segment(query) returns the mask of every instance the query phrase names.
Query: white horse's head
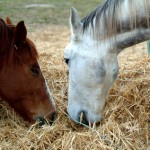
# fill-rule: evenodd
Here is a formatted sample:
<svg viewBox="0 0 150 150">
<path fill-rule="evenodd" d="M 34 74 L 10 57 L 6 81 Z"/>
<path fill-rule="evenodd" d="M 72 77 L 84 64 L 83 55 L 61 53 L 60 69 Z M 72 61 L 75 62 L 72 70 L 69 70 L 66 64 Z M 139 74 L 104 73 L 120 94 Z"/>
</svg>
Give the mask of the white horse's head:
<svg viewBox="0 0 150 150">
<path fill-rule="evenodd" d="M 137 4 L 132 1 L 123 0 L 125 1 L 112 0 L 100 6 L 88 16 L 81 21 L 79 16 L 77 12 L 73 7 L 71 10 L 70 20 L 71 32 L 71 39 L 69 44 L 65 47 L 64 57 L 69 67 L 69 79 L 68 102 L 68 111 L 70 118 L 76 122 L 80 122 L 80 114 L 85 114 L 81 122 L 85 124 L 97 122 L 101 121 L 101 114 L 108 94 L 110 89 L 118 74 L 118 65 L 117 56 L 119 52 L 125 48 L 147 40 L 149 39 L 150 35 L 150 29 L 146 21 L 148 14 L 143 11 L 149 9 L 144 7 L 148 5 L 144 5 L 144 1 L 139 0 L 140 5 L 135 5 Z M 130 11 L 130 2 L 135 8 L 136 13 L 132 14 L 132 8 Z M 126 12 L 120 10 L 120 8 L 125 8 Z M 148 4 L 150 3 L 150 1 L 147 1 Z M 143 6 L 141 11 L 141 5 Z"/>
<path fill-rule="evenodd" d="M 114 47 L 110 42 L 106 40 L 98 41 L 91 36 L 90 30 L 84 33 L 83 32 L 83 25 L 78 15 L 76 10 L 72 7 L 71 12 L 70 22 L 71 28 L 71 40 L 69 44 L 65 49 L 64 57 L 69 67 L 69 82 L 68 101 L 69 99 L 68 106 L 68 111 L 70 118 L 76 122 L 80 122 L 80 114 L 83 113 L 84 115 L 84 119 L 83 123 L 87 124 L 89 122 L 93 123 L 101 120 L 101 113 L 104 106 L 105 100 L 108 94 L 110 88 L 112 84 L 117 77 L 118 71 L 118 67 L 117 58 L 116 54 L 111 51 Z"/>
</svg>

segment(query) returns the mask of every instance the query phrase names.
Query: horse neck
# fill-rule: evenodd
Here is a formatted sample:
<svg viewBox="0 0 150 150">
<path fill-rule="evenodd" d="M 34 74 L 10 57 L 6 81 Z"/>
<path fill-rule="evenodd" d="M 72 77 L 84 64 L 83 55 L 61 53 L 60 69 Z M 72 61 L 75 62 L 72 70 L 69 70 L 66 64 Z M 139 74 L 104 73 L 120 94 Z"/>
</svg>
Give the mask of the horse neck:
<svg viewBox="0 0 150 150">
<path fill-rule="evenodd" d="M 150 17 L 150 0 L 144 1 L 146 0 L 124 0 L 123 2 L 118 4 L 118 6 L 115 11 L 114 14 L 115 15 L 114 17 L 112 16 L 111 22 L 112 22 L 116 29 L 116 32 L 117 34 L 120 33 L 131 31 L 135 29 L 144 28 L 142 29 L 147 29 L 149 27 Z M 108 18 L 109 20 L 109 15 Z"/>
<path fill-rule="evenodd" d="M 118 53 L 124 49 L 126 48 L 145 41 L 149 40 L 150 36 L 150 30 L 149 26 L 150 20 L 150 0 L 121 0 L 123 1 L 115 0 L 109 0 L 111 1 L 107 1 L 108 6 L 104 12 L 104 14 L 102 10 L 100 16 L 96 15 L 94 19 L 94 30 L 98 33 L 95 33 L 96 37 L 97 38 L 101 39 L 102 38 L 107 38 L 114 39 L 116 46 L 118 49 Z M 103 8 L 106 7 L 105 5 Z"/>
<path fill-rule="evenodd" d="M 116 34 L 117 32 L 116 41 L 117 47 L 119 47 L 119 52 L 126 48 L 142 42 L 146 41 L 150 39 L 150 30 L 149 26 L 150 20 L 150 0 L 125 0 L 123 4 L 122 4 L 117 12 L 116 19 L 117 24 L 116 29 L 117 27 Z M 120 10 L 122 10 L 122 11 L 118 11 Z"/>
</svg>

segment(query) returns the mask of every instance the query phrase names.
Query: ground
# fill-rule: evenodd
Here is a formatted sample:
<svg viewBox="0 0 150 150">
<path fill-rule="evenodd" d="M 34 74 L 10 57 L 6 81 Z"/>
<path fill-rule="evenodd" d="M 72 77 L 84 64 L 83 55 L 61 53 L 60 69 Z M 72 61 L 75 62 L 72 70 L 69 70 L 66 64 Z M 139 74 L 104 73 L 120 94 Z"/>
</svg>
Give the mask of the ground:
<svg viewBox="0 0 150 150">
<path fill-rule="evenodd" d="M 65 46 L 69 41 L 69 29 L 68 27 L 48 25 L 48 26 L 39 27 L 33 32 L 29 32 L 28 35 L 35 43 L 39 52 L 39 58 L 43 73 L 46 77 L 58 110 L 58 116 L 54 124 L 50 126 L 45 125 L 44 127 L 39 129 L 35 124 L 31 126 L 17 115 L 14 112 L 5 102 L 2 102 L 0 106 L 1 115 L 0 128 L 0 149 L 52 149 L 56 150 L 81 149 L 97 150 L 101 149 L 118 150 L 132 149 L 139 150 L 143 149 L 144 150 L 148 149 L 149 135 L 148 129 L 149 121 L 149 105 L 150 82 L 149 78 L 150 66 L 150 61 L 147 55 L 146 43 L 141 44 L 125 50 L 125 51 L 120 54 L 119 59 L 120 71 L 118 80 L 111 89 L 110 94 L 103 113 L 103 119 L 99 125 L 90 127 L 82 127 L 77 125 L 71 121 L 66 111 L 67 101 L 68 77 L 68 68 L 63 60 L 63 51 Z"/>
</svg>

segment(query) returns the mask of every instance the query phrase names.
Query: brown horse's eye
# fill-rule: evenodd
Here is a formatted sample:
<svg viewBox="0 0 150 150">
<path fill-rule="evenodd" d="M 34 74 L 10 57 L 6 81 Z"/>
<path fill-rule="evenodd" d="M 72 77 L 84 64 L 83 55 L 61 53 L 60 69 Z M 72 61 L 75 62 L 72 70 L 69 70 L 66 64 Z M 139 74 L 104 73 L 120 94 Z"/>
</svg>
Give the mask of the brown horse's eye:
<svg viewBox="0 0 150 150">
<path fill-rule="evenodd" d="M 32 66 L 31 71 L 34 76 L 38 76 L 40 71 L 39 68 L 33 67 Z"/>
</svg>

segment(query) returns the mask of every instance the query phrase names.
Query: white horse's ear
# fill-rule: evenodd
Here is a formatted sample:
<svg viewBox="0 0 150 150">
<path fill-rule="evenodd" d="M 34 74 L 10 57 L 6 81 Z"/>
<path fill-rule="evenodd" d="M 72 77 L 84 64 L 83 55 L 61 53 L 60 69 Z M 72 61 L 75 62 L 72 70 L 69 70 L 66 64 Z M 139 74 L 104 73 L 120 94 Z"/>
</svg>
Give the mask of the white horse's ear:
<svg viewBox="0 0 150 150">
<path fill-rule="evenodd" d="M 70 16 L 70 20 L 71 34 L 75 36 L 75 37 L 79 37 L 77 36 L 81 33 L 82 25 L 80 18 L 76 9 L 72 7 L 71 10 Z"/>
</svg>

